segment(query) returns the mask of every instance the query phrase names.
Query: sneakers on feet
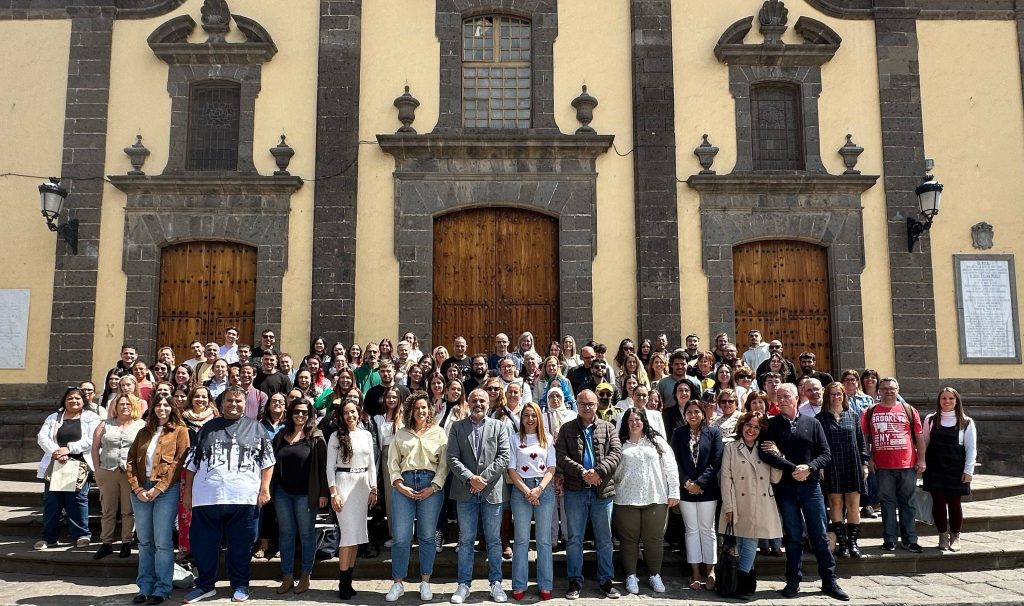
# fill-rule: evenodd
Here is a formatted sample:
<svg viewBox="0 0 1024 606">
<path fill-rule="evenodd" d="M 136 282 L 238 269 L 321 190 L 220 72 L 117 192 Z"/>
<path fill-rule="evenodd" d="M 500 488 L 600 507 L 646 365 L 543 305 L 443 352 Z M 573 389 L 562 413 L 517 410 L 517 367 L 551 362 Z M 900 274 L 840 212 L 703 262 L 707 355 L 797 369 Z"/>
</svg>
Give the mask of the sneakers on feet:
<svg viewBox="0 0 1024 606">
<path fill-rule="evenodd" d="M 420 599 L 423 601 L 429 601 L 433 599 L 433 595 L 432 590 L 430 583 L 425 581 L 421 581 L 419 588 Z"/>
<path fill-rule="evenodd" d="M 469 585 L 459 584 L 456 590 L 450 599 L 450 602 L 454 604 L 462 604 L 468 597 L 470 593 Z"/>
<path fill-rule="evenodd" d="M 79 537 L 75 542 L 75 546 L 78 548 L 83 548 L 89 546 L 91 542 L 91 537 Z"/>
<path fill-rule="evenodd" d="M 638 579 L 636 575 L 628 575 L 625 581 L 625 586 L 627 593 L 632 594 L 639 594 L 639 586 Z"/>
<path fill-rule="evenodd" d="M 492 582 L 490 588 L 490 595 L 493 602 L 499 603 L 503 603 L 507 601 L 507 596 L 505 592 L 502 587 L 500 582 Z"/>
<path fill-rule="evenodd" d="M 865 506 L 861 508 L 860 513 L 862 518 L 873 519 L 878 518 L 878 514 L 875 511 L 871 506 Z"/>
<path fill-rule="evenodd" d="M 385 601 L 390 602 L 394 602 L 404 595 L 405 592 L 404 588 L 404 584 L 395 582 L 391 587 L 385 597 Z"/>
<path fill-rule="evenodd" d="M 607 598 L 616 599 L 620 597 L 620 593 L 614 586 L 611 579 L 600 584 L 599 588 L 602 594 Z"/>
<path fill-rule="evenodd" d="M 55 547 L 57 544 L 49 544 L 43 540 L 40 540 L 35 543 L 33 547 L 36 550 L 44 550 Z"/>
<path fill-rule="evenodd" d="M 895 551 L 896 546 L 895 543 L 888 541 L 884 541 L 881 547 L 883 551 L 891 552 Z"/>
<path fill-rule="evenodd" d="M 213 589 L 208 590 L 197 587 L 195 587 L 186 594 L 183 599 L 183 604 L 191 604 L 216 595 L 216 591 Z"/>
<path fill-rule="evenodd" d="M 384 546 L 384 547 L 389 549 L 392 548 L 394 542 L 393 539 L 389 539 L 385 541 Z"/>
<path fill-rule="evenodd" d="M 575 581 L 571 581 L 568 589 L 565 595 L 565 599 L 570 600 L 575 600 L 579 598 L 581 590 L 581 585 Z"/>
<path fill-rule="evenodd" d="M 442 553 L 443 550 L 444 538 L 442 531 L 437 530 L 435 534 L 435 549 L 436 553 Z"/>
<path fill-rule="evenodd" d="M 917 542 L 913 542 L 908 544 L 902 544 L 903 549 L 913 553 L 922 553 L 923 549 Z"/>
<path fill-rule="evenodd" d="M 650 577 L 649 582 L 652 589 L 655 593 L 663 593 L 667 590 L 659 573 Z"/>
<path fill-rule="evenodd" d="M 250 597 L 249 588 L 245 586 L 234 588 L 232 596 L 231 601 L 235 603 L 247 602 Z"/>
</svg>

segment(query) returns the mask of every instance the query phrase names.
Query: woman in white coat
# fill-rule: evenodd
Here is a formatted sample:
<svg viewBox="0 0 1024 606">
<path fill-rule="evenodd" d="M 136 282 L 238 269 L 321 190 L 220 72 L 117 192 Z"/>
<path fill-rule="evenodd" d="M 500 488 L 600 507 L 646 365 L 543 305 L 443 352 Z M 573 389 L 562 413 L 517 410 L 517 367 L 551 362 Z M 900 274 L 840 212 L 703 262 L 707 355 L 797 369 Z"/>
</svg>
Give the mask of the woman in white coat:
<svg viewBox="0 0 1024 606">
<path fill-rule="evenodd" d="M 734 442 L 725 445 L 720 478 L 722 504 L 719 528 L 724 529 L 731 523 L 736 539 L 739 579 L 735 597 L 745 600 L 750 599 L 756 591 L 756 571 L 753 566 L 759 539 L 772 539 L 782 536 L 782 526 L 774 496 L 772 484 L 781 480 L 782 471 L 773 468 L 759 458 L 759 436 L 767 427 L 767 418 L 762 412 L 745 412 L 735 425 L 739 434 Z"/>
</svg>

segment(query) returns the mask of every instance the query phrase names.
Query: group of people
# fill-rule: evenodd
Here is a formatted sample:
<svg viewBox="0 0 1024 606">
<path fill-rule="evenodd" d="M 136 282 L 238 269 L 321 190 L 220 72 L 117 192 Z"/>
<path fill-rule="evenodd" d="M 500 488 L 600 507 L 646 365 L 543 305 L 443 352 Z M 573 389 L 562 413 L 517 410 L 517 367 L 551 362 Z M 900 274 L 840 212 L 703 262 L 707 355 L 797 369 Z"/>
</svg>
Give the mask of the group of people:
<svg viewBox="0 0 1024 606">
<path fill-rule="evenodd" d="M 316 546 L 315 518 L 319 509 L 333 510 L 338 522 L 339 599 L 356 596 L 352 581 L 359 547 L 370 541 L 367 518 L 386 515 L 393 582 L 384 600 L 394 602 L 404 594 L 414 536 L 419 547 L 420 598 L 429 601 L 435 554 L 442 552 L 450 519 L 458 525 L 458 586 L 450 601 L 461 604 L 470 596 L 475 548 L 487 551 L 489 598 L 505 603 L 502 562 L 512 560 L 512 598 L 522 600 L 529 586 L 530 538 L 535 538 L 536 589 L 543 600 L 553 597 L 552 551 L 565 548 L 569 584 L 565 598 L 578 599 L 583 588 L 583 546 L 588 527 L 597 549 L 597 589 L 608 598 L 620 597 L 614 579 L 613 544 L 618 543 L 626 593 L 639 594 L 638 561 L 643 558 L 651 592 L 665 592 L 660 570 L 667 542 L 685 548 L 691 590 L 715 589 L 720 535 L 734 536 L 739 575 L 736 597 L 750 598 L 756 590 L 756 555 L 782 556 L 785 539 L 786 598 L 798 595 L 804 538 L 815 556 L 824 594 L 849 600 L 836 581 L 836 557 L 861 557 L 859 517 L 882 510 L 883 550 L 921 551 L 915 529 L 915 487 L 918 473 L 931 493 L 940 549 L 960 550 L 961 498 L 969 493 L 976 456 L 976 429 L 952 387 L 940 390 L 934 412 L 923 419 L 899 394 L 898 381 L 869 370 L 843 370 L 838 381 L 816 367 L 813 352 L 802 352 L 798 368 L 782 356 L 782 344 L 750 331 L 750 346 L 741 357 L 726 334 L 716 335 L 714 351 L 702 351 L 696 334 L 670 353 L 666 335 L 639 344 L 624 338 L 615 353 L 593 341 L 578 349 L 571 335 L 537 353 L 531 332 L 521 333 L 514 350 L 507 335 L 497 334 L 493 353 L 469 355 L 464 337 L 424 355 L 410 332 L 394 347 L 389 339 L 349 348 L 316 337 L 299 363 L 275 349 L 276 335 L 265 329 L 257 349 L 238 343 L 238 330 L 230 328 L 224 344 L 194 342 L 192 363 L 175 364 L 173 351 L 162 347 L 152 367 L 138 361 L 134 348 L 125 345 L 98 401 L 91 381 L 69 389 L 38 434 L 44 483 L 44 529 L 37 550 L 56 545 L 63 511 L 77 547 L 89 546 L 88 494 L 93 477 L 99 486 L 102 514 L 99 559 L 113 554 L 118 510 L 121 514 L 119 557 L 129 557 L 134 534 L 139 546 L 138 594 L 132 603 L 159 604 L 170 596 L 176 529 L 179 559 L 191 558 L 199 572 L 185 604 L 213 596 L 222 545 L 234 601 L 248 600 L 250 559 L 280 552 L 282 580 L 277 594 L 308 591 Z"/>
</svg>

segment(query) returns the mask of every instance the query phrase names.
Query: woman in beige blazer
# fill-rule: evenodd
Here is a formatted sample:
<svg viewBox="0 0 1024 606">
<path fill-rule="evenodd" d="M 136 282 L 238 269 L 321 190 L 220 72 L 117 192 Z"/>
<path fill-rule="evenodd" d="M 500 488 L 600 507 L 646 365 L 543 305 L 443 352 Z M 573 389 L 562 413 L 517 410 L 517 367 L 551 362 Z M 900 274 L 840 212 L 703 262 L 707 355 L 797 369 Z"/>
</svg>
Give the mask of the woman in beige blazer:
<svg viewBox="0 0 1024 606">
<path fill-rule="evenodd" d="M 782 526 L 775 499 L 772 485 L 781 479 L 782 471 L 771 467 L 759 458 L 759 436 L 767 427 L 767 418 L 763 413 L 754 411 L 743 414 L 736 424 L 738 434 L 735 441 L 725 445 L 720 478 L 722 504 L 719 528 L 724 529 L 731 523 L 736 539 L 739 577 L 736 598 L 747 600 L 756 592 L 756 571 L 753 566 L 759 540 L 782 537 Z"/>
</svg>

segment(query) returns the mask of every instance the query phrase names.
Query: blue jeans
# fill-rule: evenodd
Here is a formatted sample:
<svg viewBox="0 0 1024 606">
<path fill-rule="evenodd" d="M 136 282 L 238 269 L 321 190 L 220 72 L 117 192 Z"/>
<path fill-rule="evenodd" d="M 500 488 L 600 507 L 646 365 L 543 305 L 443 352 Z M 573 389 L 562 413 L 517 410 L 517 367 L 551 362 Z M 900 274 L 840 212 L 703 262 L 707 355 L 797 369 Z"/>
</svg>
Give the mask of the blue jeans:
<svg viewBox="0 0 1024 606">
<path fill-rule="evenodd" d="M 917 542 L 916 523 L 915 525 L 916 511 L 915 493 L 916 489 L 916 470 L 911 469 L 876 469 L 876 475 L 878 482 L 878 492 L 882 509 L 883 535 L 884 541 L 896 543 L 897 527 L 897 509 L 898 511 L 898 531 L 904 546 Z"/>
<path fill-rule="evenodd" d="M 551 522 L 555 505 L 554 488 L 550 484 L 541 492 L 539 504 L 535 506 L 531 505 L 522 492 L 513 486 L 511 500 L 514 525 L 514 543 L 512 567 L 512 590 L 524 590 L 528 587 L 529 565 L 529 544 L 531 532 L 531 520 L 535 520 L 537 553 L 537 585 L 541 591 L 551 591 L 553 583 L 553 565 L 551 539 Z M 523 482 L 532 489 L 540 484 L 542 478 L 524 478 Z"/>
<path fill-rule="evenodd" d="M 504 508 L 504 503 L 490 504 L 482 495 L 472 495 L 469 500 L 456 502 L 459 531 L 458 556 L 458 583 L 469 586 L 472 580 L 474 565 L 474 542 L 476 538 L 478 527 L 482 526 L 487 552 L 489 582 L 502 582 L 502 552 L 500 531 Z"/>
<path fill-rule="evenodd" d="M 769 548 L 776 547 L 781 548 L 782 543 L 781 538 L 774 538 L 770 539 L 758 539 L 758 548 Z"/>
<path fill-rule="evenodd" d="M 775 493 L 786 538 L 786 580 L 799 582 L 802 578 L 802 537 L 805 523 L 811 547 L 817 562 L 819 576 L 824 584 L 835 580 L 835 560 L 829 548 L 826 532 L 826 518 L 824 498 L 818 480 L 809 480 L 798 485 L 783 483 L 776 486 Z"/>
<path fill-rule="evenodd" d="M 190 529 L 191 552 L 198 571 L 195 587 L 207 590 L 214 589 L 217 577 L 220 551 L 222 539 L 226 539 L 227 547 L 225 560 L 228 578 L 233 589 L 249 586 L 252 548 L 257 538 L 259 514 L 259 508 L 254 505 L 227 504 L 193 507 Z"/>
<path fill-rule="evenodd" d="M 588 517 L 591 521 L 597 550 L 598 578 L 600 583 L 611 581 L 614 575 L 613 562 L 613 549 L 611 537 L 611 517 L 613 505 L 613 497 L 599 498 L 595 488 L 586 488 L 582 490 L 564 490 L 569 536 L 566 551 L 567 572 L 569 580 L 582 585 L 583 579 L 583 539 Z"/>
<path fill-rule="evenodd" d="M 748 572 L 753 568 L 759 542 L 759 539 L 742 537 L 736 537 L 736 548 L 738 559 L 738 569 L 744 572 Z"/>
<path fill-rule="evenodd" d="M 48 544 L 56 544 L 59 537 L 62 511 L 66 513 L 72 542 L 80 538 L 91 536 L 88 520 L 88 496 L 91 485 L 87 479 L 81 490 L 74 492 L 58 492 L 49 490 L 49 482 L 44 482 L 43 509 L 43 522 L 42 539 Z"/>
<path fill-rule="evenodd" d="M 316 510 L 310 509 L 308 503 L 308 495 L 291 495 L 278 486 L 275 490 L 273 501 L 277 516 L 279 532 L 279 545 L 282 573 L 285 577 L 294 575 L 295 539 L 297 533 L 301 544 L 301 574 L 311 574 L 313 567 L 316 544 L 315 525 Z"/>
<path fill-rule="evenodd" d="M 431 497 L 420 501 L 410 499 L 392 488 L 392 514 L 394 521 L 392 526 L 393 540 L 392 551 L 392 579 L 403 580 L 408 573 L 413 525 L 414 519 L 419 545 L 418 553 L 421 576 L 429 577 L 432 573 L 435 557 L 434 538 L 439 512 L 444 500 L 443 491 L 434 493 Z M 434 472 L 427 470 L 412 470 L 402 474 L 403 483 L 412 490 L 418 491 L 430 486 L 434 477 Z"/>
<path fill-rule="evenodd" d="M 139 588 L 139 593 L 149 596 L 168 597 L 172 590 L 174 556 L 172 535 L 177 515 L 180 496 L 179 484 L 175 483 L 153 501 L 141 502 L 134 493 L 130 496 L 135 519 L 135 526 L 138 538 L 139 552 L 138 572 L 136 581 Z M 154 482 L 148 481 L 142 485 L 147 490 L 153 486 Z"/>
</svg>

